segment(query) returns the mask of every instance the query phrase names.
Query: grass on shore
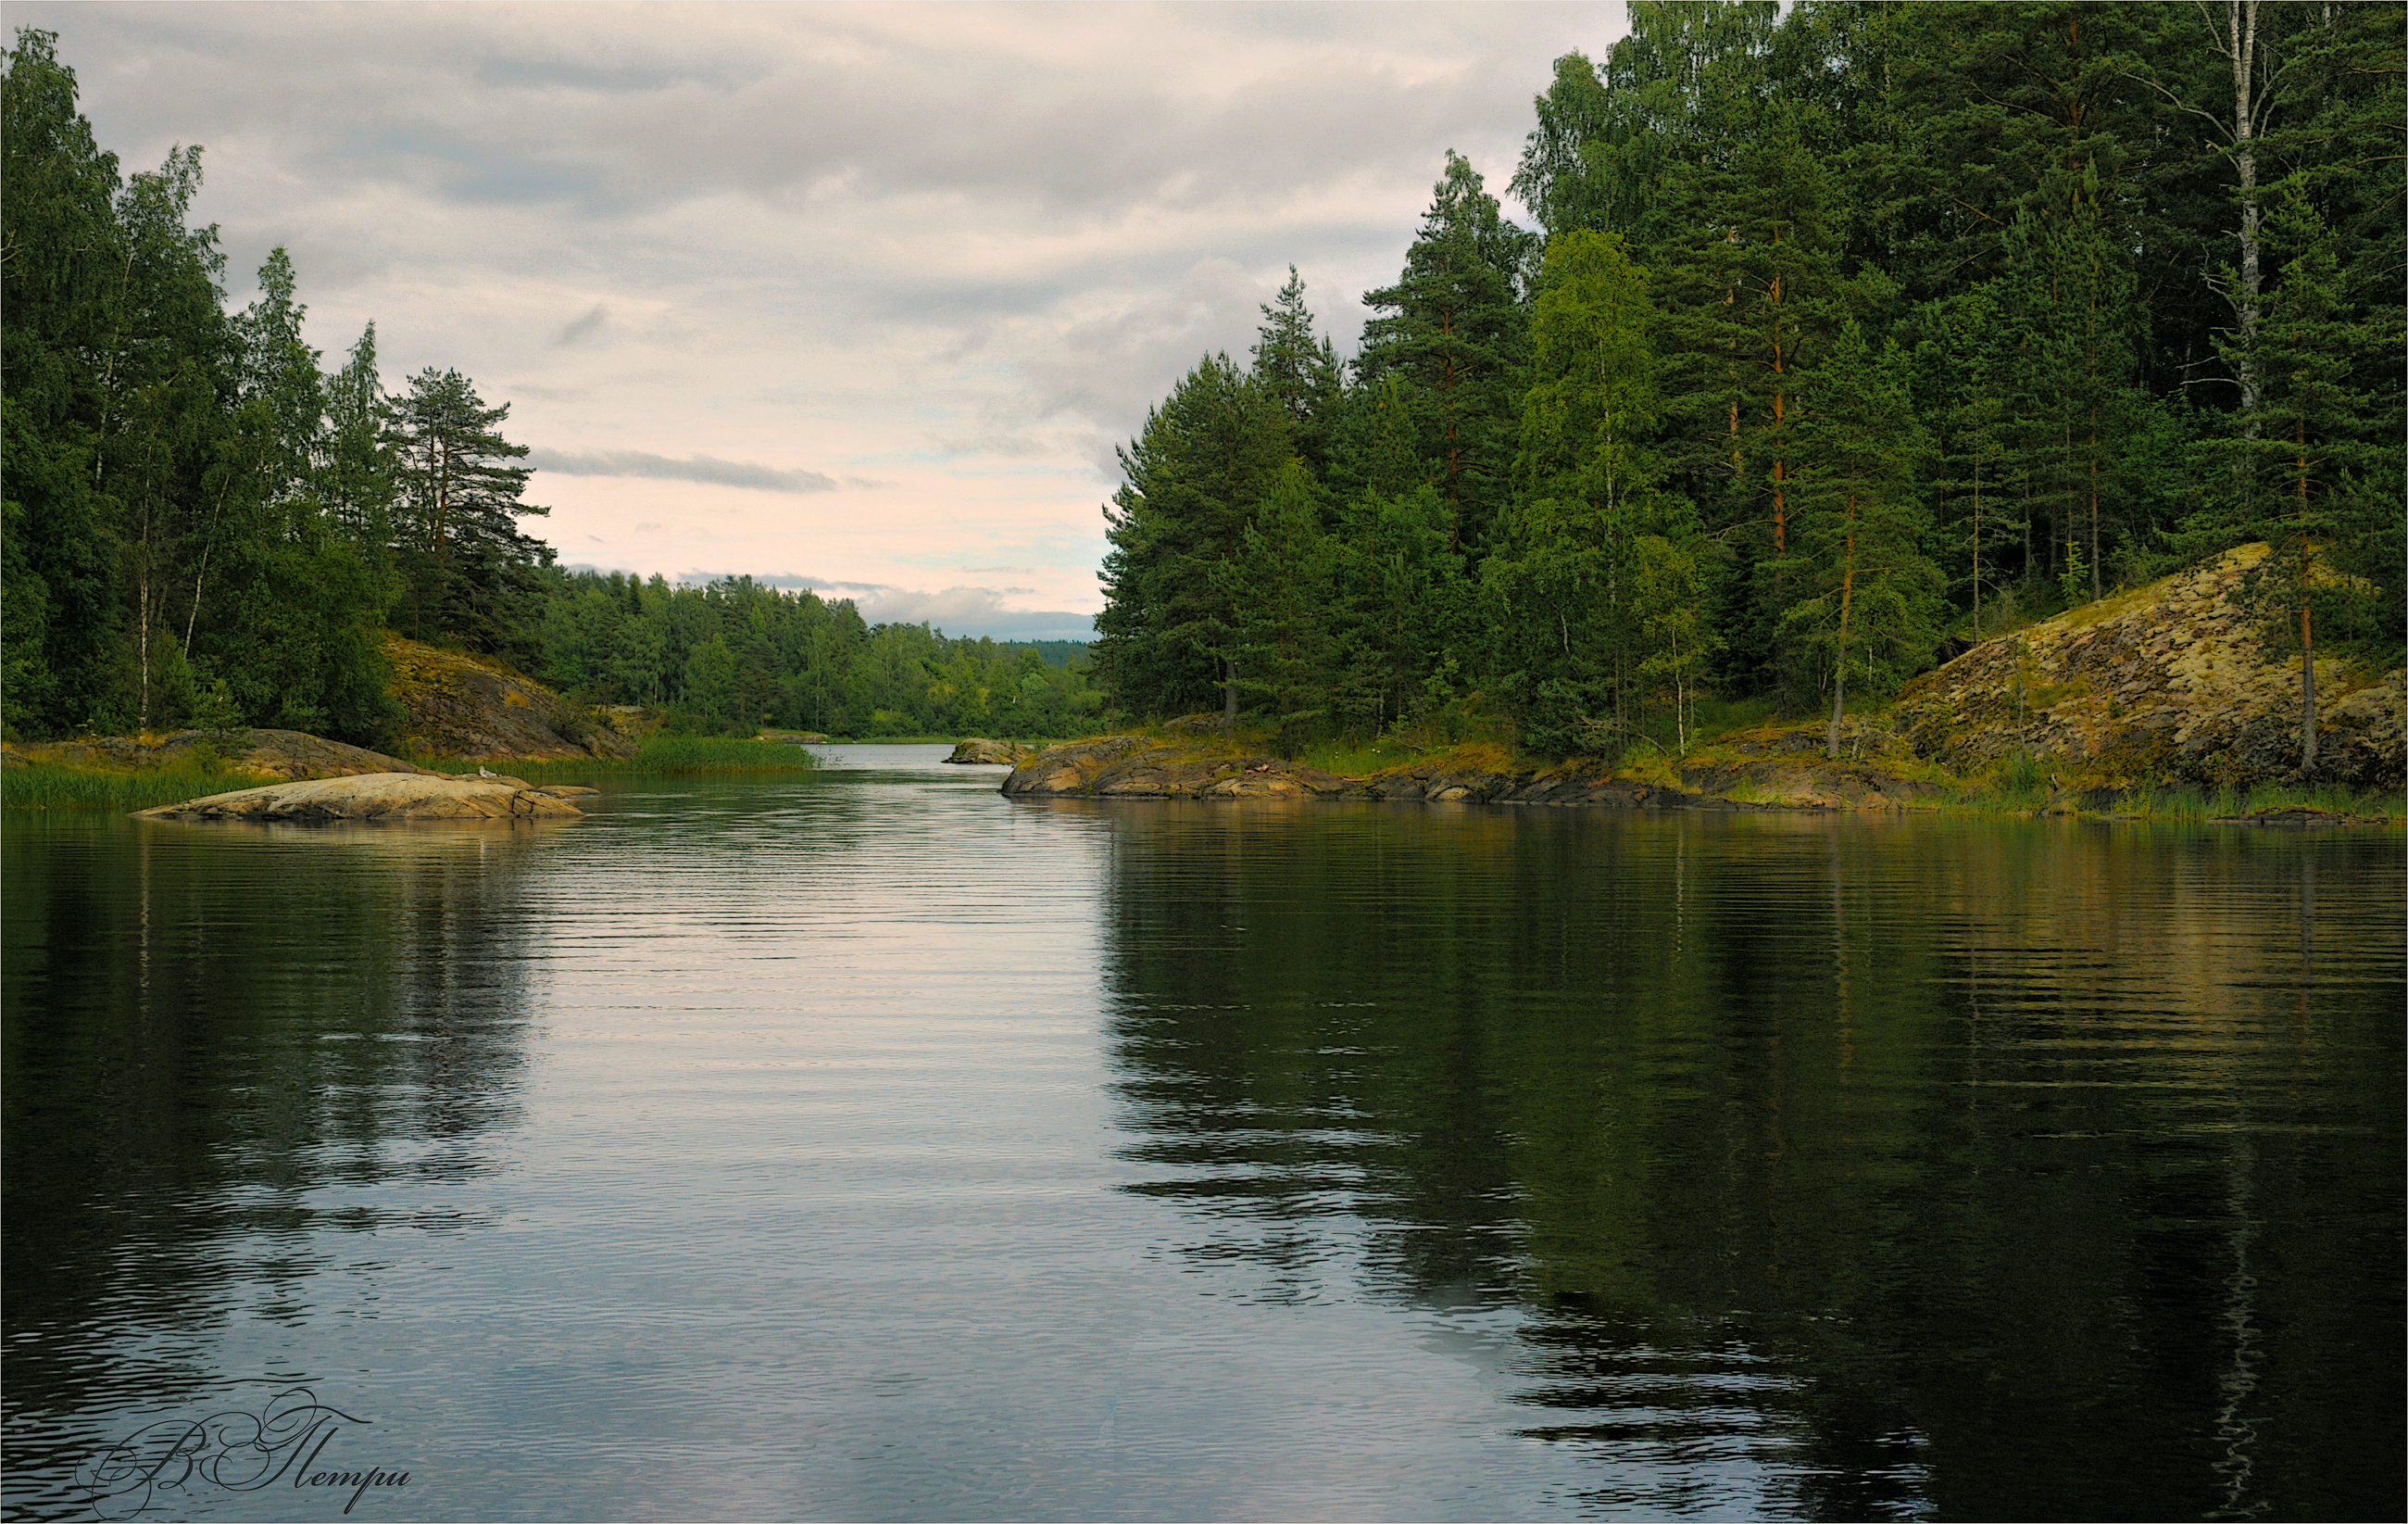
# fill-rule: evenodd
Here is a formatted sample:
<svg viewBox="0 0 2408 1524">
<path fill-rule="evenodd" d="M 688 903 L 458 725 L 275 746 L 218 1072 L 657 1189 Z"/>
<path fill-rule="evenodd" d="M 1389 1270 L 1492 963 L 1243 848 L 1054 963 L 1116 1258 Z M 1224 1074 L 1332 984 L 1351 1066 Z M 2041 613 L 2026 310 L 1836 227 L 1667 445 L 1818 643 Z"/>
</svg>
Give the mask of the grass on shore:
<svg viewBox="0 0 2408 1524">
<path fill-rule="evenodd" d="M 11 763 L 0 771 L 0 805 L 8 810 L 84 810 L 131 812 L 280 782 L 276 776 L 238 769 L 211 755 L 188 754 L 171 766 L 136 769 L 92 769 L 40 762 Z M 542 761 L 505 758 L 433 760 L 421 764 L 438 773 L 473 774 L 480 765 L 535 784 L 579 782 L 595 775 L 789 772 L 814 769 L 818 759 L 800 746 L 725 738 L 652 738 L 633 758 Z"/>
<path fill-rule="evenodd" d="M 2291 809 L 2303 809 L 2336 815 L 2408 826 L 2408 799 L 2397 794 L 2358 793 L 2338 784 L 2264 784 L 2243 787 L 2206 788 L 2194 785 L 2135 785 L 2099 809 L 2077 808 L 2076 813 L 2094 818 L 2131 819 L 2158 823 L 2196 823 L 2236 818 Z M 2014 777 L 2012 768 L 1989 779 L 1966 781 L 1954 789 L 1944 808 L 1973 813 L 2027 814 L 2045 810 L 2057 795 L 2048 785 Z"/>
<path fill-rule="evenodd" d="M 275 783 L 275 777 L 230 769 L 213 758 L 181 761 L 176 766 L 136 770 L 87 769 L 36 762 L 9 765 L 0 772 L 0 806 L 9 810 L 101 810 L 129 812 Z"/>
</svg>

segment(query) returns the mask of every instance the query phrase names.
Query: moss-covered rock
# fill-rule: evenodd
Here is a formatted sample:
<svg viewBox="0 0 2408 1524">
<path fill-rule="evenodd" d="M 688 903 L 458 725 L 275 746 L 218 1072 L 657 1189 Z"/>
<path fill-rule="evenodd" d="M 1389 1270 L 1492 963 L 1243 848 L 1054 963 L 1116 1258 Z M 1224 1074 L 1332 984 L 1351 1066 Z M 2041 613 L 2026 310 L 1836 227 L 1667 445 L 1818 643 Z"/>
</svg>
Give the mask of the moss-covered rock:
<svg viewBox="0 0 2408 1524">
<path fill-rule="evenodd" d="M 2271 553 L 2258 544 L 2237 548 L 2202 566 L 1984 643 L 1906 686 L 1896 705 L 1897 727 L 1915 755 L 1963 775 L 1980 773 L 2020 752 L 2031 755 L 2069 787 L 2127 787 L 2146 782 L 2228 787 L 2297 778 L 2300 759 L 2299 661 L 2269 659 L 2258 618 L 2241 604 L 2244 580 Z M 2319 755 L 2313 778 L 2366 790 L 2399 789 L 2403 783 L 2403 671 L 2371 671 L 2340 657 L 2316 661 L 2320 717 Z"/>
<path fill-rule="evenodd" d="M 406 712 L 404 744 L 413 755 L 552 760 L 634 756 L 650 725 L 643 711 L 622 706 L 593 708 L 577 705 L 490 657 L 443 650 L 389 633 L 383 651 L 394 672 L 391 692 Z"/>
</svg>

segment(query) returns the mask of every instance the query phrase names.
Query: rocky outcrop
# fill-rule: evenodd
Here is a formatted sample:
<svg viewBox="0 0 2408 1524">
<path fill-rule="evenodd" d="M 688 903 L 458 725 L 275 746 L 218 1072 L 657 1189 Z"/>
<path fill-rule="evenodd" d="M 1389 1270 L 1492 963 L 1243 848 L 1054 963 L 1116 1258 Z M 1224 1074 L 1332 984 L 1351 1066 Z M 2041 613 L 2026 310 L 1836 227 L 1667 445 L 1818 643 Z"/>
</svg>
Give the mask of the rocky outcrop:
<svg viewBox="0 0 2408 1524">
<path fill-rule="evenodd" d="M 1916 755 L 1961 774 L 1977 772 L 2027 750 L 2066 786 L 2121 787 L 2150 781 L 2228 787 L 2298 776 L 2300 715 L 2298 660 L 2269 660 L 2258 618 L 2243 606 L 2243 582 L 2270 552 L 2260 543 L 2235 549 L 2202 566 L 1985 643 L 1906 685 L 1896 706 L 1897 726 Z M 2400 789 L 2408 751 L 2402 670 L 2373 671 L 2340 658 L 2316 662 L 2320 719 L 2319 754 L 2314 778 L 2368 790 Z"/>
<path fill-rule="evenodd" d="M 1016 767 L 1000 786 L 1007 796 L 1122 798 L 1348 798 L 1349 781 L 1294 763 L 1271 757 L 1244 755 L 1201 741 L 1134 734 L 1089 739 L 1050 748 Z"/>
<path fill-rule="evenodd" d="M 391 691 L 406 711 L 404 747 L 415 755 L 544 760 L 634 756 L 651 725 L 645 712 L 626 706 L 591 708 L 576 705 L 491 658 L 437 648 L 389 634 L 382 649 L 394 672 Z"/>
<path fill-rule="evenodd" d="M 970 738 L 959 741 L 945 761 L 952 764 L 1019 766 L 1035 755 L 1034 749 L 1012 742 L 978 738 Z"/>
<path fill-rule="evenodd" d="M 393 771 L 289 783 L 219 794 L 138 812 L 140 818 L 211 821 L 296 822 L 514 821 L 580 817 L 583 812 L 551 791 L 533 789 L 517 778 L 449 777 L 421 772 Z"/>
<path fill-rule="evenodd" d="M 211 757 L 233 771 L 287 780 L 386 773 L 423 774 L 427 770 L 394 756 L 299 732 L 270 729 L 224 731 L 183 730 L 162 736 L 116 737 L 8 746 L 6 750 L 27 760 L 78 768 L 131 770 L 189 766 Z"/>
</svg>

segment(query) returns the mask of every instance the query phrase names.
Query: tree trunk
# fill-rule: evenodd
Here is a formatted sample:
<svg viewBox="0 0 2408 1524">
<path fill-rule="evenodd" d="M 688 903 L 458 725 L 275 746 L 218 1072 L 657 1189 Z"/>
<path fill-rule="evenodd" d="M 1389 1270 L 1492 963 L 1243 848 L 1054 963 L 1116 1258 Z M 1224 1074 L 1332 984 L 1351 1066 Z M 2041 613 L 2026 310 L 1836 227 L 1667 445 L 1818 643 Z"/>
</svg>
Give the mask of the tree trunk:
<svg viewBox="0 0 2408 1524">
<path fill-rule="evenodd" d="M 1853 593 L 1855 498 L 1852 493 L 1846 504 L 1850 528 L 1844 542 L 1843 574 L 1837 657 L 1834 678 L 1834 702 L 1827 737 L 1827 759 L 1837 760 L 1840 754 L 1840 738 L 1844 711 L 1844 666 Z"/>
<path fill-rule="evenodd" d="M 1226 678 L 1225 689 L 1224 734 L 1233 733 L 1238 713 L 1239 703 L 1238 682 L 1238 666 L 1233 657 L 1226 660 Z"/>
<path fill-rule="evenodd" d="M 2316 760 L 2317 723 L 2311 611 L 2312 546 L 2309 539 L 2307 519 L 2309 464 L 2306 454 L 2306 420 L 2303 412 L 2298 424 L 2298 458 L 2296 462 L 2297 498 L 2300 526 L 2299 565 L 2302 653 L 2301 685 L 2302 715 L 2301 770 L 2312 770 Z"/>
<path fill-rule="evenodd" d="M 1981 583 L 1980 554 L 1982 543 L 1981 459 L 1977 443 L 1974 457 L 1974 516 L 1972 545 L 1972 633 L 1975 644 L 1981 641 L 1980 597 Z"/>
<path fill-rule="evenodd" d="M 2103 597 L 2102 571 L 2100 563 L 2099 512 L 2099 466 L 2097 454 L 2098 436 L 2094 410 L 2089 469 L 2089 538 L 2091 589 L 2094 603 Z"/>
<path fill-rule="evenodd" d="M 1844 707 L 1844 656 L 1845 636 L 1843 624 L 1840 648 L 1840 657 L 1834 679 L 1834 701 L 1827 735 L 1827 759 L 1837 760 L 1840 755 L 1840 740 Z"/>
<path fill-rule="evenodd" d="M 1776 455 L 1773 465 L 1773 533 L 1775 555 L 1785 554 L 1786 510 L 1785 496 L 1785 398 L 1786 377 L 1779 314 L 1783 295 L 1783 282 L 1777 276 L 1771 283 L 1770 295 L 1775 311 L 1772 333 L 1772 367 L 1777 379 L 1772 395 L 1773 440 Z"/>
<path fill-rule="evenodd" d="M 143 570 L 137 585 L 137 644 L 139 655 L 140 680 L 137 719 L 137 733 L 149 730 L 150 683 L 150 643 L 151 584 L 146 545 Z"/>
<path fill-rule="evenodd" d="M 2229 58 L 2231 64 L 2234 88 L 2234 159 L 2241 192 L 2239 289 L 2235 297 L 2236 315 L 2241 332 L 2237 375 L 2244 418 L 2257 408 L 2258 386 L 2255 342 L 2259 317 L 2260 267 L 2259 210 L 2256 198 L 2255 113 L 2251 89 L 2259 0 L 2228 0 L 2228 20 L 2230 30 Z"/>
<path fill-rule="evenodd" d="M 2317 705 L 2315 681 L 2311 610 L 2303 597 L 2300 613 L 2300 625 L 2302 643 L 2301 693 L 2302 697 L 2301 769 L 2303 772 L 2312 771 L 2315 766 L 2317 752 Z"/>
</svg>

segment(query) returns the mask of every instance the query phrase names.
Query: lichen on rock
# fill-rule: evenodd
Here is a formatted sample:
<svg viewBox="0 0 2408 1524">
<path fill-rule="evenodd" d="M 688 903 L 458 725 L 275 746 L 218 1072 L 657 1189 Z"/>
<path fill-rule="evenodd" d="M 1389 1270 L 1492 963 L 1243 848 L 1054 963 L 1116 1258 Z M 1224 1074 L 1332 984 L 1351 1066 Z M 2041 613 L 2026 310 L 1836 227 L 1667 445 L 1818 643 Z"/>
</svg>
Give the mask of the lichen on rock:
<svg viewBox="0 0 2408 1524">
<path fill-rule="evenodd" d="M 1985 642 L 1904 687 L 1897 704 L 1897 724 L 1916 755 L 1960 773 L 1977 773 L 2021 751 L 2071 783 L 2119 787 L 2148 782 L 2229 786 L 2290 777 L 2300 761 L 2299 661 L 2270 659 L 2257 617 L 2243 605 L 2243 582 L 2271 554 L 2263 543 L 2238 547 L 2197 568 Z M 2319 657 L 2315 669 L 2321 702 L 2316 779 L 2370 790 L 2401 788 L 2403 769 L 2403 672 L 2373 672 L 2340 657 Z"/>
</svg>

